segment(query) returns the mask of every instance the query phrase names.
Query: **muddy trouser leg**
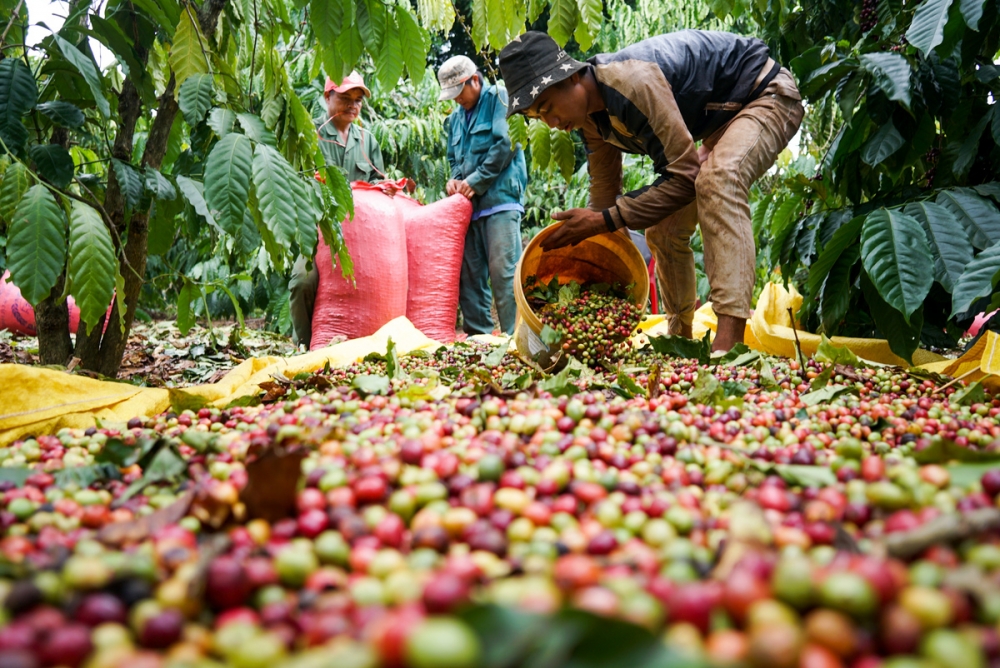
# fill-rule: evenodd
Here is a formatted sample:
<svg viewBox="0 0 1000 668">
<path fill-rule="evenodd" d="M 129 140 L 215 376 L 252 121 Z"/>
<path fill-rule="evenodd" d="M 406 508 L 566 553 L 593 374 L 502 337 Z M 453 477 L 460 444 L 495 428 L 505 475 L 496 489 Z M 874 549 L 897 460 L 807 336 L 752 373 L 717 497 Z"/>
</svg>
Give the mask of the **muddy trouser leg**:
<svg viewBox="0 0 1000 668">
<path fill-rule="evenodd" d="M 307 259 L 300 256 L 293 266 L 289 286 L 290 295 L 289 300 L 290 305 L 289 309 L 293 327 L 293 341 L 297 344 L 304 344 L 308 347 L 311 343 L 312 327 L 312 319 L 319 279 L 317 268 L 314 263 L 310 270 L 306 271 Z"/>
<path fill-rule="evenodd" d="M 488 281 L 489 269 L 489 258 L 486 243 L 486 219 L 480 219 L 471 222 L 466 235 L 460 278 L 459 301 L 463 316 L 463 330 L 470 335 L 490 333 L 494 330 L 490 311 L 491 297 Z"/>
<path fill-rule="evenodd" d="M 488 264 L 493 297 L 496 306 L 501 332 L 508 334 L 513 334 L 517 311 L 513 288 L 516 264 L 521 254 L 521 240 L 520 229 L 521 211 L 500 211 L 485 219 L 486 245 L 489 256 Z"/>
<path fill-rule="evenodd" d="M 694 255 L 689 241 L 695 231 L 698 220 L 697 202 L 693 202 L 645 231 L 646 240 L 656 261 L 656 273 L 661 291 L 658 295 L 659 310 L 667 316 L 669 334 L 680 334 L 682 326 L 692 324 L 697 296 Z"/>
<path fill-rule="evenodd" d="M 699 219 L 704 245 L 705 268 L 711 290 L 710 297 L 716 314 L 749 319 L 756 272 L 756 253 L 751 221 L 748 192 L 753 183 L 768 170 L 797 131 L 803 115 L 803 108 L 800 100 L 772 92 L 781 85 L 788 86 L 792 76 L 782 69 L 761 96 L 749 104 L 720 132 L 705 142 L 712 149 L 708 158 L 702 165 L 695 184 Z"/>
</svg>

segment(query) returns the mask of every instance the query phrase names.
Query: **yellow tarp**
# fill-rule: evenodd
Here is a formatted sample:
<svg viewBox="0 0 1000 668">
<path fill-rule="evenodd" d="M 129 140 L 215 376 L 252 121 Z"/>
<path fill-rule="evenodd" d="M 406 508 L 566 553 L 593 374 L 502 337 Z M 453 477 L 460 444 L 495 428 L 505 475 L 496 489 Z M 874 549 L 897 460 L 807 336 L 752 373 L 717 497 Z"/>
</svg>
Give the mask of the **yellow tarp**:
<svg viewBox="0 0 1000 668">
<path fill-rule="evenodd" d="M 28 435 L 53 433 L 64 427 L 85 428 L 94 425 L 97 419 L 107 422 L 123 422 L 135 416 L 151 416 L 167 410 L 171 404 L 168 389 L 142 388 L 123 383 L 95 380 L 58 371 L 13 364 L 0 365 L 0 446 Z M 347 366 L 374 352 L 383 354 L 391 337 L 401 355 L 418 349 L 434 349 L 441 345 L 422 334 L 403 316 L 388 323 L 372 335 L 289 358 L 267 357 L 248 359 L 216 383 L 184 388 L 184 392 L 202 397 L 215 406 L 222 408 L 234 400 L 258 392 L 259 384 L 279 373 L 287 377 L 329 366 Z M 781 285 L 770 283 L 763 290 L 752 318 L 748 321 L 745 337 L 748 347 L 770 354 L 795 357 L 795 336 L 787 309 L 798 310 L 803 298 L 795 291 L 786 291 Z M 914 353 L 914 362 L 928 370 L 957 377 L 968 373 L 967 380 L 981 380 L 994 391 L 1000 389 L 996 374 L 1000 374 L 1000 336 L 990 330 L 968 353 L 953 361 L 922 349 Z M 892 353 L 884 340 L 833 337 L 834 344 L 847 347 L 864 360 L 906 367 L 906 362 Z M 698 339 L 716 326 L 716 317 L 708 303 L 696 312 L 693 332 Z M 633 340 L 640 343 L 645 336 L 666 334 L 666 323 L 662 315 L 646 318 Z M 796 332 L 804 354 L 812 355 L 820 343 L 819 335 L 800 331 Z M 483 336 L 473 339 L 496 343 L 506 339 Z"/>
<path fill-rule="evenodd" d="M 123 422 L 135 416 L 152 416 L 170 409 L 169 390 L 154 388 L 141 388 L 123 383 L 96 380 L 63 372 L 13 364 L 0 364 L 0 445 L 5 445 L 26 435 L 53 433 L 64 427 L 83 428 L 95 425 L 96 419 L 108 422 Z M 434 349 L 442 345 L 425 336 L 403 316 L 388 323 L 372 335 L 288 358 L 267 357 L 247 359 L 216 383 L 184 388 L 183 392 L 203 397 L 213 405 L 222 407 L 243 396 L 256 393 L 260 383 L 279 373 L 289 378 L 299 373 L 314 371 L 325 366 L 347 366 L 374 352 L 385 353 L 390 336 L 401 354 L 418 349 Z"/>
</svg>

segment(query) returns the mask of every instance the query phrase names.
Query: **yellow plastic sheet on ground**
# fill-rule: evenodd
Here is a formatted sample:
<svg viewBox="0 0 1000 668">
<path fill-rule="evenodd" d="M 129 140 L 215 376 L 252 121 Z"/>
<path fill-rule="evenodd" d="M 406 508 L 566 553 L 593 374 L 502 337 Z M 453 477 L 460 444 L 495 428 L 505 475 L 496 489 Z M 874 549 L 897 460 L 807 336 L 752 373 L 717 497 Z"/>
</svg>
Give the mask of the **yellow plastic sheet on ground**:
<svg viewBox="0 0 1000 668">
<path fill-rule="evenodd" d="M 803 299 L 793 286 L 790 291 L 775 283 L 768 283 L 762 291 L 752 317 L 748 320 L 745 333 L 745 343 L 752 349 L 768 354 L 794 358 L 796 354 L 796 334 L 803 353 L 807 357 L 815 353 L 821 341 L 820 335 L 793 329 L 789 308 L 795 315 L 801 306 Z M 834 336 L 831 341 L 837 346 L 850 348 L 858 357 L 868 361 L 908 368 L 906 361 L 892 353 L 886 340 Z M 707 330 L 716 331 L 717 319 L 709 302 L 696 311 L 693 326 L 694 338 L 702 338 Z M 663 316 L 655 316 L 645 322 L 643 328 L 646 335 L 662 335 L 667 333 L 667 324 Z M 913 355 L 913 364 L 919 366 L 944 360 L 942 356 L 919 348 Z"/>
<path fill-rule="evenodd" d="M 0 363 L 0 446 L 31 434 L 52 434 L 62 428 L 84 428 L 95 425 L 98 419 L 105 422 L 123 422 L 135 416 L 152 416 L 170 409 L 170 390 L 155 388 L 142 388 L 123 383 L 96 380 L 55 370 Z M 183 388 L 183 392 L 201 397 L 214 406 L 222 408 L 238 398 L 258 393 L 260 384 L 279 374 L 288 377 L 330 366 L 347 366 L 372 353 L 384 353 L 391 337 L 401 355 L 419 349 L 434 349 L 442 345 L 422 334 L 403 316 L 388 323 L 372 335 L 289 358 L 265 357 L 248 359 L 214 384 Z M 803 300 L 793 287 L 791 291 L 770 282 L 761 293 L 754 315 L 748 322 L 744 339 L 750 348 L 772 355 L 795 357 L 795 333 L 805 356 L 814 354 L 820 342 L 820 335 L 794 330 L 787 308 L 796 313 Z M 976 345 L 959 359 L 950 360 L 925 350 L 916 350 L 913 363 L 928 371 L 981 382 L 995 392 L 1000 390 L 1000 336 L 989 330 Z M 885 340 L 833 337 L 833 344 L 847 347 L 860 357 L 871 362 L 907 367 L 906 362 L 891 352 Z M 649 336 L 666 334 L 667 323 L 662 315 L 646 318 L 632 342 L 640 344 Z M 696 339 L 715 329 L 717 321 L 709 303 L 697 310 L 693 328 Z M 508 340 L 500 337 L 480 336 L 470 338 L 496 344 Z"/>
<path fill-rule="evenodd" d="M 141 388 L 124 383 L 97 380 L 53 370 L 13 364 L 0 364 L 0 446 L 28 435 L 51 434 L 62 428 L 86 428 L 95 425 L 98 419 L 104 422 L 123 422 L 137 416 L 153 416 L 170 408 L 170 390 L 156 388 Z M 247 359 L 216 383 L 184 388 L 182 392 L 202 397 L 212 405 L 223 407 L 238 398 L 256 393 L 261 383 L 272 379 L 272 374 L 281 374 L 289 378 L 299 373 L 315 371 L 326 366 L 347 366 L 372 353 L 385 353 L 390 337 L 401 355 L 419 349 L 434 349 L 442 345 L 425 336 L 403 316 L 389 322 L 372 335 L 288 358 L 266 357 Z M 490 340 L 494 337 L 474 337 Z"/>
</svg>

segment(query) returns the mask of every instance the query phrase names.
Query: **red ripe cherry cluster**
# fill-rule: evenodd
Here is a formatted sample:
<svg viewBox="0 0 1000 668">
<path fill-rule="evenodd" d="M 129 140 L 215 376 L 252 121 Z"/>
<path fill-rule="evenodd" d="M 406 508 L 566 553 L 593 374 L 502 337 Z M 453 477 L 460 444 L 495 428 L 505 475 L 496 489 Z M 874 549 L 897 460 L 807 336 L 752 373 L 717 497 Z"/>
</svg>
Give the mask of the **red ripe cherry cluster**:
<svg viewBox="0 0 1000 668">
<path fill-rule="evenodd" d="M 986 394 L 938 392 L 934 382 L 889 369 L 836 369 L 829 382 L 847 388 L 818 403 L 808 396 L 825 366 L 770 359 L 769 366 L 705 366 L 689 361 L 641 355 L 631 380 L 650 395 L 624 398 L 608 390 L 618 376 L 598 371 L 578 382 L 580 391 L 567 397 L 502 384 L 529 370 L 510 354 L 478 384 L 488 347 L 468 345 L 400 359 L 387 394 L 367 394 L 353 388 L 357 378 L 386 372 L 386 363 L 374 360 L 318 374 L 317 382 L 263 406 L 202 409 L 26 438 L 0 450 L 0 662 L 3 668 L 214 666 L 468 667 L 485 665 L 484 638 L 460 616 L 465 607 L 487 601 L 547 615 L 567 606 L 631 622 L 665 640 L 685 661 L 767 668 L 983 667 L 1000 663 L 1000 542 L 996 518 L 1000 471 L 992 466 L 1000 441 L 1000 401 Z M 247 520 L 243 498 L 253 454 L 275 444 L 306 452 L 293 510 L 276 521 Z M 98 464 L 158 438 L 181 457 L 179 470 L 165 453 L 101 476 Z M 690 397 L 707 373 L 742 395 L 700 403 Z M 98 531 L 145 518 L 145 529 L 111 544 Z M 180 520 L 153 521 L 191 490 L 200 494 Z M 136 493 L 129 488 L 144 477 L 149 484 Z"/>
</svg>

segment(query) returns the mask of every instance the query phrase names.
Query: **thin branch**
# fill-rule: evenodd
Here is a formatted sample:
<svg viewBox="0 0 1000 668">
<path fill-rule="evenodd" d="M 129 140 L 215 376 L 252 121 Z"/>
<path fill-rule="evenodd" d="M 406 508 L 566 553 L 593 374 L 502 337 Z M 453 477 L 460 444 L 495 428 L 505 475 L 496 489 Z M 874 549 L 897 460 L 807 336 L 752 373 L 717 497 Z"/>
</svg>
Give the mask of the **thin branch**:
<svg viewBox="0 0 1000 668">
<path fill-rule="evenodd" d="M 252 113 L 253 109 L 252 96 L 255 67 L 255 59 L 257 46 L 257 42 L 259 34 L 259 17 L 257 7 L 257 3 L 253 1 L 254 15 L 254 21 L 253 25 L 254 37 L 251 58 L 251 65 L 249 75 L 249 79 L 247 99 L 247 107 Z"/>
<path fill-rule="evenodd" d="M 19 0 L 18 4 L 13 12 L 9 21 L 3 32 L 0 36 L 0 45 L 2 45 L 5 40 L 8 33 L 17 19 L 21 9 L 24 4 L 24 0 Z"/>
<path fill-rule="evenodd" d="M 199 41 L 199 45 L 206 62 L 210 74 L 214 75 L 212 68 L 211 60 L 205 44 L 202 39 L 201 23 L 198 17 L 192 13 L 191 5 L 187 4 L 184 9 L 188 14 L 190 19 L 199 27 L 196 33 Z"/>
</svg>

